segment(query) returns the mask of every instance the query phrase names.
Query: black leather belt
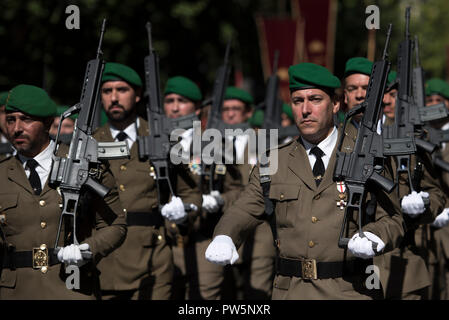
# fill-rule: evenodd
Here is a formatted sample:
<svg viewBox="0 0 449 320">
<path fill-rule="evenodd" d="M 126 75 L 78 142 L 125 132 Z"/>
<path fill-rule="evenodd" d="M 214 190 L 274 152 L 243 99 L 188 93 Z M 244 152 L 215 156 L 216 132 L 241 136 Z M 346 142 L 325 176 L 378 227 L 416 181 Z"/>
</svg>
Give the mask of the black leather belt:
<svg viewBox="0 0 449 320">
<path fill-rule="evenodd" d="M 318 279 L 339 278 L 345 275 L 350 275 L 359 273 L 364 274 L 367 265 L 372 264 L 372 260 L 362 260 L 360 259 L 342 262 L 318 262 L 314 259 L 292 260 L 294 259 L 277 258 L 276 269 L 277 274 L 285 276 L 290 276 L 299 277 L 305 279 L 311 279 L 315 280 Z"/>
<path fill-rule="evenodd" d="M 10 251 L 4 255 L 3 260 L 2 267 L 7 268 L 13 270 L 17 268 L 39 268 L 46 267 L 62 263 L 58 259 L 55 253 L 53 248 L 49 249 L 34 248 L 32 251 Z"/>
<path fill-rule="evenodd" d="M 150 212 L 127 212 L 127 225 L 130 226 L 152 226 L 159 227 L 164 225 L 164 220 L 163 218 L 157 209 L 154 210 Z"/>
</svg>

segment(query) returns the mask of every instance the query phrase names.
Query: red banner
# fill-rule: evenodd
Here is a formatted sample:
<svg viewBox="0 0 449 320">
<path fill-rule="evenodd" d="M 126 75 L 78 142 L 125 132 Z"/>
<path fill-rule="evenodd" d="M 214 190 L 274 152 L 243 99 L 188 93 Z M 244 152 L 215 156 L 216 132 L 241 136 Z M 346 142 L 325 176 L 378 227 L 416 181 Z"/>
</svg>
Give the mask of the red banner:
<svg viewBox="0 0 449 320">
<path fill-rule="evenodd" d="M 333 72 L 333 66 L 335 39 L 337 5 L 337 1 L 333 0 L 291 0 L 291 4 L 293 17 L 304 21 L 305 25 L 304 34 L 304 62 L 312 62 L 324 66 Z"/>
<path fill-rule="evenodd" d="M 277 17 L 268 17 L 256 16 L 256 21 L 258 29 L 263 71 L 266 79 L 272 74 L 273 62 L 276 50 L 279 50 L 278 67 L 278 75 L 280 79 L 280 96 L 285 102 L 289 102 L 288 75 L 288 67 L 298 63 L 301 58 L 301 52 L 303 52 L 302 43 L 303 35 L 302 37 L 303 24 L 300 20 L 296 19 Z"/>
</svg>

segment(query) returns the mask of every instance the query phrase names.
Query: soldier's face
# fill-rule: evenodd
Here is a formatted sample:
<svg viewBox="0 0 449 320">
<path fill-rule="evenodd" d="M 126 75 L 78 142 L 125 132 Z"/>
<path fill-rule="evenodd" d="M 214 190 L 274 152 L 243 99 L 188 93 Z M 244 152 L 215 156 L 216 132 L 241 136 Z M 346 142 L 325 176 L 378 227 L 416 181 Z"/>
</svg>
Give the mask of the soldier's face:
<svg viewBox="0 0 449 320">
<path fill-rule="evenodd" d="M 64 119 L 61 125 L 60 135 L 61 134 L 72 134 L 74 130 L 74 120 L 70 118 L 65 118 L 67 119 Z M 54 136 L 56 136 L 57 133 L 60 120 L 60 117 L 55 117 L 50 129 L 50 134 Z"/>
<path fill-rule="evenodd" d="M 6 112 L 6 132 L 9 140 L 20 154 L 29 157 L 33 157 L 35 156 L 45 149 L 49 142 L 49 129 L 54 118 L 41 118 L 32 116 L 19 112 Z"/>
<path fill-rule="evenodd" d="M 240 100 L 236 99 L 228 99 L 223 102 L 222 111 L 222 120 L 227 124 L 238 124 L 243 123 L 247 121 L 250 115 L 250 113 L 246 110 L 245 103 Z"/>
<path fill-rule="evenodd" d="M 293 124 L 293 121 L 289 118 L 287 114 L 283 113 L 281 115 L 281 126 L 283 127 L 287 127 Z"/>
<path fill-rule="evenodd" d="M 365 100 L 366 92 L 369 82 L 370 77 L 364 74 L 353 74 L 345 78 L 344 97 L 344 101 L 348 108 L 348 111 L 352 109 L 357 105 L 361 103 Z M 361 114 L 356 116 L 356 120 L 359 121 L 362 115 Z"/>
<path fill-rule="evenodd" d="M 447 109 L 449 109 L 449 101 L 442 96 L 437 94 L 432 94 L 434 95 L 426 96 L 426 106 L 429 106 L 441 103 L 444 103 Z"/>
<path fill-rule="evenodd" d="M 339 102 L 333 102 L 327 93 L 320 89 L 304 89 L 294 91 L 291 95 L 293 115 L 301 136 L 310 143 L 317 144 L 326 138 L 332 131 L 334 126 L 333 119 L 333 115 L 339 111 Z"/>
<path fill-rule="evenodd" d="M 108 81 L 103 83 L 101 91 L 101 96 L 103 107 L 109 119 L 116 122 L 119 122 L 129 118 L 131 114 L 135 113 L 135 107 L 136 103 L 140 101 L 140 96 L 136 92 L 133 87 L 124 81 Z"/>
<path fill-rule="evenodd" d="M 383 101 L 383 112 L 385 116 L 391 119 L 395 119 L 395 107 L 396 103 L 397 89 L 393 89 L 388 92 L 384 94 Z"/>
<path fill-rule="evenodd" d="M 164 96 L 164 111 L 168 118 L 176 118 L 184 116 L 191 114 L 195 112 L 195 103 L 190 100 L 178 94 L 172 93 Z"/>
</svg>

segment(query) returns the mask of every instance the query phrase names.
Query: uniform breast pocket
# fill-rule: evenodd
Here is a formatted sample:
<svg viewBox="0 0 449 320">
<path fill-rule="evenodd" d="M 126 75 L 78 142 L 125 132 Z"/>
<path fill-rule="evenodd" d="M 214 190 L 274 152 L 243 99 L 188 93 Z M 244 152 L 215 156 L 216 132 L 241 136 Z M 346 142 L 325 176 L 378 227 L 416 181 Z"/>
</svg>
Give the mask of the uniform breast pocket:
<svg viewBox="0 0 449 320">
<path fill-rule="evenodd" d="M 273 201 L 276 207 L 275 209 L 276 215 L 276 221 L 279 228 L 285 228 L 292 227 L 295 225 L 297 214 L 298 216 L 299 210 L 300 186 L 293 184 L 272 184 L 270 188 L 269 198 Z"/>
</svg>

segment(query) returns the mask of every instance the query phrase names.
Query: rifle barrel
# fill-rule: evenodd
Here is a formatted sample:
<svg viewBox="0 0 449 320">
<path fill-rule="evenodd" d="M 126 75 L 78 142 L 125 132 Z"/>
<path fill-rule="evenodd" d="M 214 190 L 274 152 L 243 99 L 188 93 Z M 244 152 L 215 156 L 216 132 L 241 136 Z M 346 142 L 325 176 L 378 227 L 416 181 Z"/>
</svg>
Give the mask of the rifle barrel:
<svg viewBox="0 0 449 320">
<path fill-rule="evenodd" d="M 102 48 L 102 43 L 105 31 L 106 21 L 106 19 L 103 19 L 101 30 L 99 44 L 97 51 L 97 59 L 99 59 L 102 55 L 101 46 Z"/>
</svg>

